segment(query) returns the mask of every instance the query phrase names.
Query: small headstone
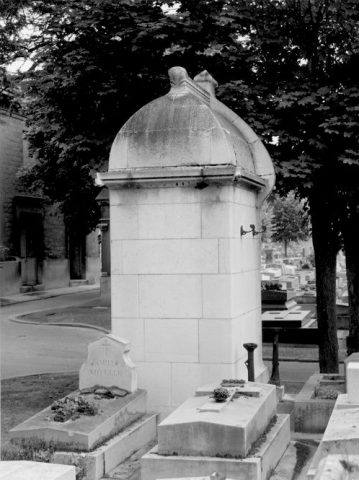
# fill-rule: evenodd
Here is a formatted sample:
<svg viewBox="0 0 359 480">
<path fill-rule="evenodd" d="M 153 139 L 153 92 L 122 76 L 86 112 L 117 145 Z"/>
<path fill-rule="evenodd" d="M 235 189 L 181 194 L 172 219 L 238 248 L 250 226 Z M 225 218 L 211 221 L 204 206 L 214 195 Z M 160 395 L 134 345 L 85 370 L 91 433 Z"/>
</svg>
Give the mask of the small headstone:
<svg viewBox="0 0 359 480">
<path fill-rule="evenodd" d="M 101 387 L 116 387 L 129 392 L 133 392 L 137 390 L 137 375 L 136 368 L 129 356 L 130 343 L 125 339 L 109 334 L 104 337 L 88 345 L 88 357 L 81 367 L 79 375 L 79 386 L 80 390 L 91 388 L 96 386 Z"/>
</svg>

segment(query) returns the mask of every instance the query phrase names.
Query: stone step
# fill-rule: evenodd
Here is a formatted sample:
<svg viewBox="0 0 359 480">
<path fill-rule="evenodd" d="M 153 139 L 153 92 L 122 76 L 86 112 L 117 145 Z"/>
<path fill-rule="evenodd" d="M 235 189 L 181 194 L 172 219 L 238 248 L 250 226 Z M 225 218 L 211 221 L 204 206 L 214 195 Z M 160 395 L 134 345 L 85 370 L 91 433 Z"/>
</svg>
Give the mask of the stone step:
<svg viewBox="0 0 359 480">
<path fill-rule="evenodd" d="M 31 285 L 22 285 L 20 288 L 20 293 L 27 293 L 33 291 L 33 286 Z"/>
<path fill-rule="evenodd" d="M 219 472 L 229 478 L 239 480 L 267 480 L 275 469 L 282 456 L 286 450 L 290 440 L 289 416 L 279 414 L 274 425 L 270 429 L 270 430 L 258 438 L 256 444 L 250 454 L 245 458 L 229 458 L 212 456 L 166 455 L 159 455 L 157 446 L 141 458 L 141 480 L 171 479 L 175 478 L 188 477 L 208 476 L 215 472 Z M 221 443 L 222 437 L 218 436 L 218 443 Z"/>
<path fill-rule="evenodd" d="M 145 415 L 108 441 L 103 445 L 91 452 L 83 452 L 79 453 L 73 452 L 55 452 L 52 462 L 69 465 L 70 464 L 75 465 L 79 464 L 83 465 L 86 472 L 86 480 L 99 480 L 112 471 L 135 452 L 156 438 L 157 430 L 157 414 L 150 413 Z"/>
<path fill-rule="evenodd" d="M 154 439 L 139 449 L 134 452 L 131 456 L 124 461 L 113 470 L 100 480 L 141 480 L 141 457 L 150 451 L 156 444 L 157 440 Z"/>
<path fill-rule="evenodd" d="M 85 279 L 73 279 L 69 281 L 69 286 L 72 287 L 87 285 L 89 285 L 89 281 Z"/>
</svg>

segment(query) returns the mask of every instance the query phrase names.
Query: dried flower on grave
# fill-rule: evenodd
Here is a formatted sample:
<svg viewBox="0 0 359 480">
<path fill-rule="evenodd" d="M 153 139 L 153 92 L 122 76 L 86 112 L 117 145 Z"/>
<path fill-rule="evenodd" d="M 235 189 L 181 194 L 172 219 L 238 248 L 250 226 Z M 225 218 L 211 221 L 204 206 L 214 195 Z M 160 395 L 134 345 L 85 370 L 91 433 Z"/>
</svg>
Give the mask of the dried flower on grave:
<svg viewBox="0 0 359 480">
<path fill-rule="evenodd" d="M 230 392 L 225 388 L 222 387 L 214 389 L 212 397 L 217 402 L 224 402 L 230 396 Z"/>
<path fill-rule="evenodd" d="M 54 411 L 54 415 L 53 420 L 59 422 L 64 422 L 68 420 L 74 420 L 78 418 L 82 415 L 88 415 L 92 416 L 96 414 L 97 410 L 95 406 L 91 403 L 85 400 L 81 396 L 77 397 L 66 397 L 53 403 L 50 410 Z"/>
</svg>

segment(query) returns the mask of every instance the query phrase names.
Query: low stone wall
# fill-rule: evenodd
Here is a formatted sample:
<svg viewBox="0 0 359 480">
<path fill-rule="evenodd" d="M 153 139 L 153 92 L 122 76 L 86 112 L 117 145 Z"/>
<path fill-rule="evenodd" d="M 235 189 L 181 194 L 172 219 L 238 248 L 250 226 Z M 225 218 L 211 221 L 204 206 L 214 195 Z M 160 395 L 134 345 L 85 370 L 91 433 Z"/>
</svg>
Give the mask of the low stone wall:
<svg viewBox="0 0 359 480">
<path fill-rule="evenodd" d="M 42 282 L 46 290 L 55 288 L 68 287 L 70 279 L 69 264 L 68 259 L 43 259 Z"/>
<path fill-rule="evenodd" d="M 9 295 L 18 294 L 20 289 L 21 283 L 21 259 L 10 261 L 0 262 L 0 296 L 4 296 Z"/>
<path fill-rule="evenodd" d="M 101 268 L 100 257 L 93 257 L 87 256 L 86 259 L 86 280 L 88 280 L 90 284 L 96 284 L 100 283 L 101 272 Z"/>
</svg>

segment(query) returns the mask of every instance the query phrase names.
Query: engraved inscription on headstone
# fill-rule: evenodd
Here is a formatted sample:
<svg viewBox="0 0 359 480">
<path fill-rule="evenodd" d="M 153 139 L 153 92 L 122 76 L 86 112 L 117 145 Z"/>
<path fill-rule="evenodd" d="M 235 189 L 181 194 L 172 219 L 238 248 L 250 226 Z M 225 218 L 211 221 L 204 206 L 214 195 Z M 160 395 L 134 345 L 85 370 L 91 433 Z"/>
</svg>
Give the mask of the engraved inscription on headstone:
<svg viewBox="0 0 359 480">
<path fill-rule="evenodd" d="M 88 346 L 88 358 L 81 367 L 79 385 L 80 389 L 90 388 L 96 385 L 107 387 L 115 386 L 130 392 L 137 390 L 137 375 L 136 368 L 129 356 L 130 343 L 125 339 L 109 334 L 99 340 L 92 343 Z"/>
</svg>

